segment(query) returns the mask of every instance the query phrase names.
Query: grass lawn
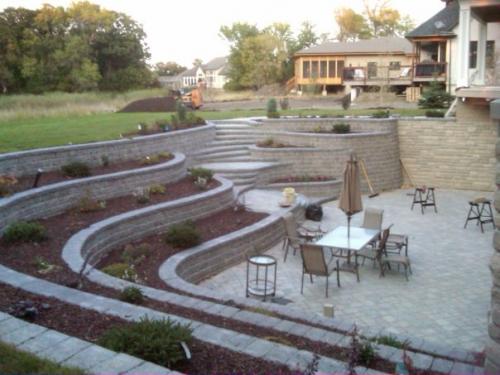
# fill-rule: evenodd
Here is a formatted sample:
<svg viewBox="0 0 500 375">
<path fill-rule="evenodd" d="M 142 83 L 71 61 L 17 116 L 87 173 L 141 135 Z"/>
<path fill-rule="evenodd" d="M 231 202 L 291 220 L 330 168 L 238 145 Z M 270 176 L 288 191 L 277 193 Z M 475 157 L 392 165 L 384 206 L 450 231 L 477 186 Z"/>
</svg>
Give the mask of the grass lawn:
<svg viewBox="0 0 500 375">
<path fill-rule="evenodd" d="M 170 113 L 98 113 L 82 115 L 65 115 L 49 116 L 38 118 L 0 120 L 0 153 L 68 144 L 70 142 L 74 144 L 105 140 L 118 139 L 121 133 L 133 131 L 139 122 L 151 123 L 158 119 L 170 119 Z M 373 113 L 373 110 L 365 110 L 353 109 L 346 111 L 339 109 L 294 109 L 296 110 L 281 111 L 281 115 L 367 115 Z M 230 111 L 201 111 L 197 113 L 208 120 L 228 119 L 237 117 L 264 116 L 266 110 L 234 110 Z M 421 115 L 426 111 L 418 109 L 401 109 L 391 111 L 404 116 Z"/>
<path fill-rule="evenodd" d="M 75 374 L 84 374 L 84 372 L 78 369 L 61 366 L 53 362 L 39 358 L 33 355 L 16 349 L 12 346 L 0 342 L 0 374 L 4 375 L 33 374 L 59 374 L 64 375 Z"/>
</svg>

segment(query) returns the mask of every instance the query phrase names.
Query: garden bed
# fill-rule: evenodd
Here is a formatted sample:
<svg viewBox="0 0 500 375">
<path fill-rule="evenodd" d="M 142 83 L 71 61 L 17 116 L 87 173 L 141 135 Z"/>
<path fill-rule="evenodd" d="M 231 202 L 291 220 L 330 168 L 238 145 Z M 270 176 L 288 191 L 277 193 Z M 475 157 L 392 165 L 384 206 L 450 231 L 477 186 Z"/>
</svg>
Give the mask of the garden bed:
<svg viewBox="0 0 500 375">
<path fill-rule="evenodd" d="M 12 305 L 20 301 L 31 300 L 36 306 L 49 305 L 47 309 L 40 308 L 39 313 L 33 322 L 38 324 L 87 341 L 96 342 L 104 332 L 113 327 L 130 325 L 131 323 L 122 319 L 72 305 L 53 298 L 45 297 L 26 292 L 0 283 L 0 310 L 7 312 Z M 188 374 L 246 373 L 250 374 L 265 373 L 276 373 L 287 374 L 291 372 L 286 366 L 282 366 L 263 360 L 238 353 L 213 345 L 205 343 L 194 338 L 189 346 L 192 356 L 191 360 L 183 360 L 175 365 L 171 369 Z"/>
<path fill-rule="evenodd" d="M 202 192 L 195 184 L 189 176 L 177 182 L 165 185 L 165 194 L 151 194 L 149 203 L 139 204 L 135 196 L 129 195 L 107 200 L 105 208 L 89 212 L 81 212 L 78 207 L 55 216 L 37 221 L 47 228 L 48 239 L 39 243 L 19 243 L 7 245 L 0 238 L 0 255 L 1 263 L 20 271 L 26 273 L 65 285 L 74 283 L 76 275 L 68 269 L 61 257 L 61 252 L 64 245 L 72 235 L 94 223 L 115 215 L 159 203 L 174 200 Z M 52 272 L 43 273 L 44 263 L 55 266 Z M 212 180 L 207 188 L 212 189 L 220 185 L 216 180 Z"/>
<path fill-rule="evenodd" d="M 90 175 L 88 177 L 109 174 L 117 172 L 142 168 L 166 162 L 173 159 L 175 155 L 168 153 L 160 153 L 162 154 L 152 155 L 148 158 L 144 158 L 140 160 L 136 160 L 107 164 L 105 161 L 102 166 L 89 167 Z M 63 181 L 69 181 L 78 178 L 86 178 L 84 177 L 71 177 L 65 176 L 61 170 L 42 172 L 37 187 L 45 186 L 51 184 Z M 35 175 L 28 175 L 17 178 L 17 183 L 10 186 L 8 190 L 12 194 L 31 189 L 35 179 Z"/>
</svg>

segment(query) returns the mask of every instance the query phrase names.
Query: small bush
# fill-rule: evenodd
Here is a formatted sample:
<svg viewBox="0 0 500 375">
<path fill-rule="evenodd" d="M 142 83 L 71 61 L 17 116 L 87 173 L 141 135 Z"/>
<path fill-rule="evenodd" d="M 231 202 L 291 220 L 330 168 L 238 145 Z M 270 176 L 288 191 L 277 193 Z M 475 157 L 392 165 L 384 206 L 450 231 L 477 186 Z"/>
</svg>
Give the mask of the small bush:
<svg viewBox="0 0 500 375">
<path fill-rule="evenodd" d="M 4 197 L 10 195 L 11 191 L 10 188 L 19 182 L 17 180 L 14 176 L 4 175 L 0 175 L 0 197 Z"/>
<path fill-rule="evenodd" d="M 351 104 L 351 95 L 349 94 L 347 94 L 343 96 L 341 100 L 342 107 L 344 110 L 348 110 L 350 108 Z"/>
<path fill-rule="evenodd" d="M 138 131 L 137 133 L 140 135 L 147 135 L 149 131 L 148 126 L 148 125 L 144 123 L 140 123 L 137 125 Z"/>
<path fill-rule="evenodd" d="M 432 81 L 429 86 L 423 93 L 418 103 L 419 107 L 424 108 L 434 109 L 439 108 L 448 108 L 454 98 L 454 97 L 447 92 L 444 85 L 436 81 Z"/>
<path fill-rule="evenodd" d="M 359 360 L 359 364 L 362 365 L 366 367 L 370 366 L 370 365 L 375 358 L 375 350 L 372 345 L 369 341 L 365 341 L 360 344 Z"/>
<path fill-rule="evenodd" d="M 189 171 L 190 175 L 194 182 L 198 180 L 198 178 L 203 178 L 207 180 L 207 183 L 211 181 L 213 177 L 213 171 L 209 169 L 203 168 L 199 167 L 201 168 L 193 168 L 189 169 Z"/>
<path fill-rule="evenodd" d="M 288 110 L 290 107 L 289 103 L 289 99 L 286 97 L 285 97 L 280 100 L 280 106 L 281 110 Z"/>
<path fill-rule="evenodd" d="M 169 152 L 161 152 L 157 154 L 158 158 L 161 159 L 171 159 L 173 156 L 173 154 Z"/>
<path fill-rule="evenodd" d="M 325 130 L 322 126 L 318 125 L 319 126 L 315 126 L 313 129 L 313 132 L 316 133 L 324 133 L 325 131 Z"/>
<path fill-rule="evenodd" d="M 77 162 L 72 162 L 62 166 L 61 169 L 63 175 L 67 177 L 76 178 L 87 177 L 91 175 L 90 167 L 85 163 L 76 161 Z"/>
<path fill-rule="evenodd" d="M 38 223 L 30 222 L 20 221 L 9 225 L 6 229 L 2 237 L 4 243 L 9 244 L 17 243 L 22 242 L 34 242 L 36 243 L 41 242 L 47 239 L 47 233 L 46 228 L 42 225 Z"/>
<path fill-rule="evenodd" d="M 150 192 L 148 188 L 141 187 L 143 188 L 137 188 L 132 194 L 135 198 L 137 203 L 140 204 L 146 204 L 150 202 Z"/>
<path fill-rule="evenodd" d="M 178 117 L 175 115 L 171 115 L 171 121 L 170 121 L 173 128 L 173 129 L 177 129 L 178 128 L 180 123 Z"/>
<path fill-rule="evenodd" d="M 106 208 L 106 202 L 102 200 L 97 200 L 92 197 L 90 193 L 91 192 L 87 192 L 78 202 L 77 206 L 80 212 L 85 213 L 93 212 L 101 210 Z"/>
<path fill-rule="evenodd" d="M 267 105 L 267 117 L 270 118 L 278 118 L 280 117 L 279 113 L 277 109 L 277 104 L 276 99 L 272 98 L 268 100 Z"/>
<path fill-rule="evenodd" d="M 399 349 L 403 348 L 405 344 L 394 337 L 392 336 L 379 336 L 372 340 L 378 344 L 394 347 Z"/>
<path fill-rule="evenodd" d="M 428 110 L 425 112 L 425 116 L 427 117 L 434 118 L 444 118 L 445 114 L 444 112 L 437 110 Z"/>
<path fill-rule="evenodd" d="M 110 163 L 109 158 L 107 155 L 102 155 L 101 158 L 101 163 L 103 167 L 105 167 L 109 166 Z"/>
<path fill-rule="evenodd" d="M 150 194 L 165 194 L 166 192 L 166 188 L 164 185 L 160 184 L 153 184 L 148 187 L 148 189 Z"/>
<path fill-rule="evenodd" d="M 120 300 L 125 302 L 139 305 L 140 304 L 144 301 L 144 297 L 142 292 L 139 288 L 131 286 L 130 286 L 123 289 L 120 294 Z"/>
<path fill-rule="evenodd" d="M 189 221 L 185 221 L 187 222 L 172 225 L 168 229 L 164 237 L 166 242 L 174 247 L 183 249 L 191 247 L 198 245 L 201 241 L 201 237 L 193 222 Z"/>
<path fill-rule="evenodd" d="M 123 261 L 128 264 L 138 264 L 151 253 L 151 246 L 148 244 L 142 244 L 135 246 L 130 244 L 125 246 L 124 250 L 121 257 Z"/>
<path fill-rule="evenodd" d="M 115 263 L 110 265 L 103 268 L 102 271 L 107 274 L 114 277 L 134 282 L 137 281 L 137 274 L 132 265 L 124 263 Z"/>
<path fill-rule="evenodd" d="M 177 101 L 176 106 L 176 112 L 180 123 L 185 123 L 186 119 L 186 106 L 181 102 L 183 101 Z"/>
<path fill-rule="evenodd" d="M 194 183 L 198 188 L 202 190 L 206 190 L 208 187 L 208 183 L 207 179 L 202 177 L 198 177 Z"/>
<path fill-rule="evenodd" d="M 189 112 L 186 117 L 185 122 L 186 125 L 190 126 L 199 125 L 203 125 L 206 123 L 204 119 L 202 117 L 198 116 L 196 116 L 193 112 Z"/>
<path fill-rule="evenodd" d="M 389 118 L 390 116 L 390 111 L 388 110 L 381 110 L 374 112 L 371 117 L 374 118 Z"/>
<path fill-rule="evenodd" d="M 170 368 L 176 363 L 184 358 L 184 353 L 179 343 L 182 342 L 190 343 L 192 330 L 189 325 L 183 325 L 175 323 L 170 320 L 152 320 L 145 318 L 140 321 L 123 327 L 115 327 L 110 329 L 103 334 L 99 340 L 99 344 L 114 351 L 121 352 Z"/>
<path fill-rule="evenodd" d="M 350 133 L 350 124 L 344 123 L 337 123 L 339 124 L 334 124 L 332 128 L 332 132 L 338 134 L 345 134 Z"/>
<path fill-rule="evenodd" d="M 152 156 L 147 156 L 142 159 L 141 158 L 140 164 L 143 165 L 151 165 L 158 164 L 160 161 L 160 157 L 157 155 L 150 155 Z"/>
</svg>

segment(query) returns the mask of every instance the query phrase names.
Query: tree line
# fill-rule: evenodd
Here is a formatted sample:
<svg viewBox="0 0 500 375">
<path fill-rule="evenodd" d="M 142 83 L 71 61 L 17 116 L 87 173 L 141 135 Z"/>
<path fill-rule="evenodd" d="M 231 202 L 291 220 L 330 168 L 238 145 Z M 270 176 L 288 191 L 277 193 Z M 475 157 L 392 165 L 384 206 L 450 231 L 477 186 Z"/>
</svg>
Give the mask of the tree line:
<svg viewBox="0 0 500 375">
<path fill-rule="evenodd" d="M 121 91 L 144 86 L 152 83 L 152 75 L 145 61 L 150 57 L 145 40 L 146 36 L 141 25 L 125 14 L 105 9 L 86 1 L 74 3 L 69 8 L 57 7 L 46 4 L 36 10 L 9 7 L 0 12 L 0 91 L 5 92 L 25 92 L 38 93 L 57 90 L 71 92 L 75 92 L 99 89 Z"/>
</svg>

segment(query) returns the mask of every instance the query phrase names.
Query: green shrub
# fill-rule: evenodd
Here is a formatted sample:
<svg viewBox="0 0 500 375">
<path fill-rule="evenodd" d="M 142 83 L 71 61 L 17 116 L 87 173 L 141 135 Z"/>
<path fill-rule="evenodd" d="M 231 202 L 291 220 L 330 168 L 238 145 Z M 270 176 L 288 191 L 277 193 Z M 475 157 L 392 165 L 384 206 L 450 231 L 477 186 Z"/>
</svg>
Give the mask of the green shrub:
<svg viewBox="0 0 500 375">
<path fill-rule="evenodd" d="M 147 156 L 142 159 L 141 158 L 140 164 L 143 165 L 151 165 L 158 164 L 160 161 L 160 157 L 157 155 L 149 155 L 151 156 Z"/>
<path fill-rule="evenodd" d="M 401 349 L 404 347 L 404 343 L 392 336 L 379 336 L 372 340 L 378 344 L 389 346 Z"/>
<path fill-rule="evenodd" d="M 153 184 L 148 187 L 148 189 L 150 194 L 165 194 L 166 192 L 166 188 L 164 185 L 160 184 Z"/>
<path fill-rule="evenodd" d="M 334 124 L 332 128 L 332 132 L 338 134 L 345 134 L 350 133 L 350 124 L 344 123 L 336 123 L 338 124 Z"/>
<path fill-rule="evenodd" d="M 38 223 L 32 222 L 19 221 L 9 225 L 6 229 L 2 237 L 3 241 L 8 244 L 23 242 L 33 242 L 37 243 L 45 240 L 48 238 L 46 228 L 42 225 Z"/>
<path fill-rule="evenodd" d="M 434 109 L 441 108 L 448 108 L 454 98 L 453 96 L 446 92 L 444 85 L 436 81 L 430 83 L 428 88 L 424 90 L 420 99 L 418 103 L 419 107 L 424 108 Z"/>
<path fill-rule="evenodd" d="M 197 125 L 203 125 L 206 123 L 204 119 L 201 117 L 194 114 L 193 112 L 189 112 L 186 117 L 185 123 L 190 126 Z"/>
<path fill-rule="evenodd" d="M 347 94 L 343 96 L 341 100 L 342 107 L 344 110 L 348 110 L 350 108 L 351 104 L 351 95 L 349 94 Z"/>
<path fill-rule="evenodd" d="M 132 265 L 124 263 L 114 263 L 103 268 L 102 271 L 107 274 L 114 277 L 134 282 L 137 281 L 137 274 Z"/>
<path fill-rule="evenodd" d="M 213 176 L 213 171 L 209 169 L 199 167 L 197 168 L 193 168 L 189 169 L 190 176 L 194 180 L 192 181 L 196 181 L 200 178 L 206 179 L 208 182 L 212 180 Z"/>
<path fill-rule="evenodd" d="M 5 175 L 0 175 L 0 197 L 4 197 L 10 195 L 11 193 L 11 187 L 17 184 L 18 180 L 13 176 Z"/>
<path fill-rule="evenodd" d="M 277 104 L 276 99 L 272 98 L 268 100 L 267 105 L 267 117 L 270 118 L 278 118 L 280 117 L 279 113 L 277 109 Z"/>
<path fill-rule="evenodd" d="M 123 261 L 128 264 L 138 264 L 151 253 L 151 246 L 145 243 L 135 246 L 130 244 L 126 245 L 123 252 L 121 257 Z"/>
<path fill-rule="evenodd" d="M 114 351 L 121 352 L 170 368 L 176 363 L 184 358 L 184 353 L 179 343 L 182 341 L 189 344 L 192 338 L 192 330 L 189 325 L 182 325 L 168 320 L 151 320 L 147 317 L 138 322 L 125 326 L 112 328 L 105 332 L 99 340 L 99 344 Z"/>
<path fill-rule="evenodd" d="M 437 110 L 428 110 L 425 112 L 425 116 L 427 117 L 436 118 L 443 118 L 445 115 L 445 113 L 441 111 Z"/>
<path fill-rule="evenodd" d="M 390 111 L 388 110 L 381 110 L 377 111 L 372 114 L 372 118 L 389 118 L 390 116 Z"/>
<path fill-rule="evenodd" d="M 148 126 L 146 123 L 139 123 L 137 127 L 138 127 L 138 132 L 136 132 L 140 135 L 147 135 L 149 131 Z"/>
<path fill-rule="evenodd" d="M 286 97 L 285 97 L 280 100 L 280 106 L 282 110 L 288 110 L 290 107 L 289 103 L 289 99 Z"/>
<path fill-rule="evenodd" d="M 185 123 L 186 119 L 186 106 L 181 102 L 183 101 L 177 101 L 176 106 L 176 112 L 180 123 Z"/>
<path fill-rule="evenodd" d="M 91 175 L 91 172 L 89 167 L 86 163 L 75 161 L 62 166 L 61 169 L 63 175 L 69 177 L 74 178 L 83 177 L 87 177 Z"/>
<path fill-rule="evenodd" d="M 186 221 L 186 222 L 175 224 L 169 227 L 164 237 L 166 242 L 174 247 L 183 249 L 191 247 L 198 245 L 201 241 L 201 237 L 192 221 Z"/>
<path fill-rule="evenodd" d="M 360 344 L 359 360 L 359 364 L 364 366 L 366 367 L 370 366 L 370 365 L 375 358 L 375 350 L 372 345 L 369 341 L 365 341 Z"/>
<path fill-rule="evenodd" d="M 98 200 L 92 197 L 92 195 L 90 191 L 86 191 L 85 195 L 79 200 L 77 205 L 80 212 L 85 213 L 98 211 L 106 208 L 106 202 L 102 200 Z"/>
<path fill-rule="evenodd" d="M 177 129 L 179 126 L 179 120 L 177 116 L 175 115 L 171 115 L 171 124 L 173 128 L 173 129 Z"/>
<path fill-rule="evenodd" d="M 119 299 L 125 302 L 139 305 L 140 304 L 144 301 L 144 297 L 142 292 L 139 288 L 131 286 L 130 286 L 123 289 L 120 294 L 120 295 Z"/>
</svg>

